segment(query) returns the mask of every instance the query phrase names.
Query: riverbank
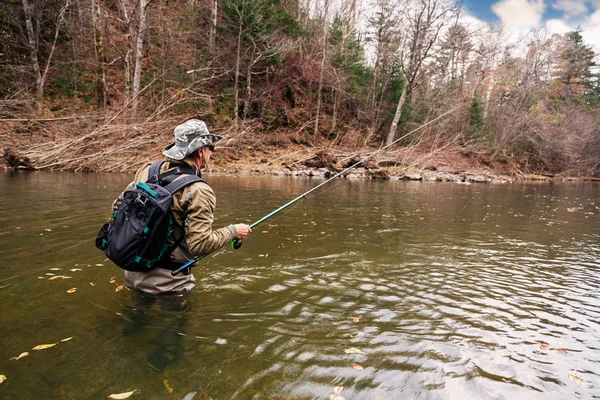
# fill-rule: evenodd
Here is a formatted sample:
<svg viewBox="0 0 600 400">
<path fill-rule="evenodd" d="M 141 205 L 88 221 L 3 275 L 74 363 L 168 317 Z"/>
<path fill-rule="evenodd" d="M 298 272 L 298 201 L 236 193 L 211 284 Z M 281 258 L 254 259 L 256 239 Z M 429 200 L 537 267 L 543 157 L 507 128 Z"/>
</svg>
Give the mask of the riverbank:
<svg viewBox="0 0 600 400">
<path fill-rule="evenodd" d="M 355 165 L 343 174 L 346 179 L 371 179 L 452 182 L 465 184 L 478 183 L 487 183 L 498 184 L 516 181 L 600 181 L 597 177 L 524 173 L 514 166 L 488 166 L 475 159 L 462 156 L 451 151 L 437 154 L 417 154 L 412 150 L 403 149 L 378 154 L 360 163 L 378 149 L 367 149 L 357 152 L 342 149 L 326 148 L 313 148 L 298 146 L 282 148 L 276 147 L 255 149 L 255 146 L 229 146 L 216 150 L 209 172 L 224 175 L 236 175 L 241 174 L 283 176 L 297 176 L 329 178 Z M 37 169 L 36 160 L 7 149 L 0 152 L 0 166 L 5 170 L 54 170 L 50 167 Z M 161 158 L 160 150 L 151 156 L 143 158 L 138 156 L 131 159 L 128 167 L 118 169 L 122 173 L 134 173 L 140 164 Z M 86 168 L 86 172 L 98 172 L 111 171 L 110 160 L 116 165 L 122 166 L 127 161 L 122 159 L 110 159 L 98 170 Z"/>
</svg>

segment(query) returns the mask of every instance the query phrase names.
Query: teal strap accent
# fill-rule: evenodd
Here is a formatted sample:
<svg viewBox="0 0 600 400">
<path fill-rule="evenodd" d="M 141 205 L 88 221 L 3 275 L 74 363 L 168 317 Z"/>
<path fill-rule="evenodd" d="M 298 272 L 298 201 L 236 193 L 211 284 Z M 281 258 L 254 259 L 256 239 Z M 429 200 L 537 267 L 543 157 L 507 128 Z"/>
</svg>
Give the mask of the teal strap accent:
<svg viewBox="0 0 600 400">
<path fill-rule="evenodd" d="M 158 193 L 150 188 L 146 183 L 142 182 L 141 182 L 136 185 L 136 186 L 143 189 L 149 193 L 152 197 L 156 198 L 158 197 Z"/>
<path fill-rule="evenodd" d="M 115 210 L 113 214 L 113 217 L 116 217 L 118 213 L 119 212 Z"/>
<path fill-rule="evenodd" d="M 146 226 L 143 231 L 144 233 L 148 233 L 149 229 L 147 226 Z"/>
<path fill-rule="evenodd" d="M 137 256 L 135 258 L 135 263 L 140 263 L 141 259 L 141 257 Z"/>
</svg>

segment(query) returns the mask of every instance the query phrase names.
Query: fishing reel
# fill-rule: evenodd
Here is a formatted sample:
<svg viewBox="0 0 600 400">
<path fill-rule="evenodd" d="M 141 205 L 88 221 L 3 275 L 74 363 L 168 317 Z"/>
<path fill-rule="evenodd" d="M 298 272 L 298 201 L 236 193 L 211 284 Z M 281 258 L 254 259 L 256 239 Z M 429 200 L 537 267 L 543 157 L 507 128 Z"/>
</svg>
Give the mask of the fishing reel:
<svg viewBox="0 0 600 400">
<path fill-rule="evenodd" d="M 242 240 L 240 239 L 236 239 L 231 242 L 231 246 L 232 248 L 237 250 L 238 249 L 242 246 Z"/>
</svg>

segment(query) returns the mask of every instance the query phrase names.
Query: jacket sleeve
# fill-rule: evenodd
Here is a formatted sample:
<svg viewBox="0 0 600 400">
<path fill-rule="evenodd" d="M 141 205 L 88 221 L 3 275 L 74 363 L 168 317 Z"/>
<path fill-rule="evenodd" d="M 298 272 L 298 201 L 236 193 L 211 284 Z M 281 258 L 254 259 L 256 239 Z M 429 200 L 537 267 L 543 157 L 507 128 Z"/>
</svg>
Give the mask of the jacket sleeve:
<svg viewBox="0 0 600 400">
<path fill-rule="evenodd" d="M 184 227 L 187 246 L 191 254 L 196 257 L 209 253 L 222 247 L 235 238 L 230 227 L 226 227 L 215 230 L 211 229 L 214 221 L 214 212 L 216 205 L 216 198 L 212 189 L 207 185 L 203 183 L 197 183 L 187 187 L 191 190 L 185 190 L 185 195 L 188 196 L 189 206 L 185 215 Z"/>
</svg>

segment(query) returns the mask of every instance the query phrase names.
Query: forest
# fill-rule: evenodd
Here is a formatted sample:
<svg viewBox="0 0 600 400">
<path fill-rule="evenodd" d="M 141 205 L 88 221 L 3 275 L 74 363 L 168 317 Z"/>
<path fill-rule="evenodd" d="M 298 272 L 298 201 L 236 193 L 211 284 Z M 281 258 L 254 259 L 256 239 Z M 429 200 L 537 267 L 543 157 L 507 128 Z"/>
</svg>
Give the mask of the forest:
<svg viewBox="0 0 600 400">
<path fill-rule="evenodd" d="M 0 10 L 0 156 L 7 165 L 52 170 L 91 171 L 130 171 L 159 156 L 162 148 L 172 140 L 172 128 L 190 117 L 204 119 L 212 132 L 226 136 L 217 158 L 219 166 L 245 162 L 247 167 L 283 157 L 296 159 L 328 155 L 348 157 L 367 154 L 410 134 L 384 155 L 381 165 L 399 165 L 425 169 L 454 168 L 463 161 L 514 176 L 531 173 L 557 177 L 600 177 L 600 73 L 592 46 L 584 42 L 579 26 L 561 36 L 537 29 L 515 40 L 503 26 L 467 24 L 460 3 L 444 0 L 160 0 L 2 0 Z"/>
</svg>

